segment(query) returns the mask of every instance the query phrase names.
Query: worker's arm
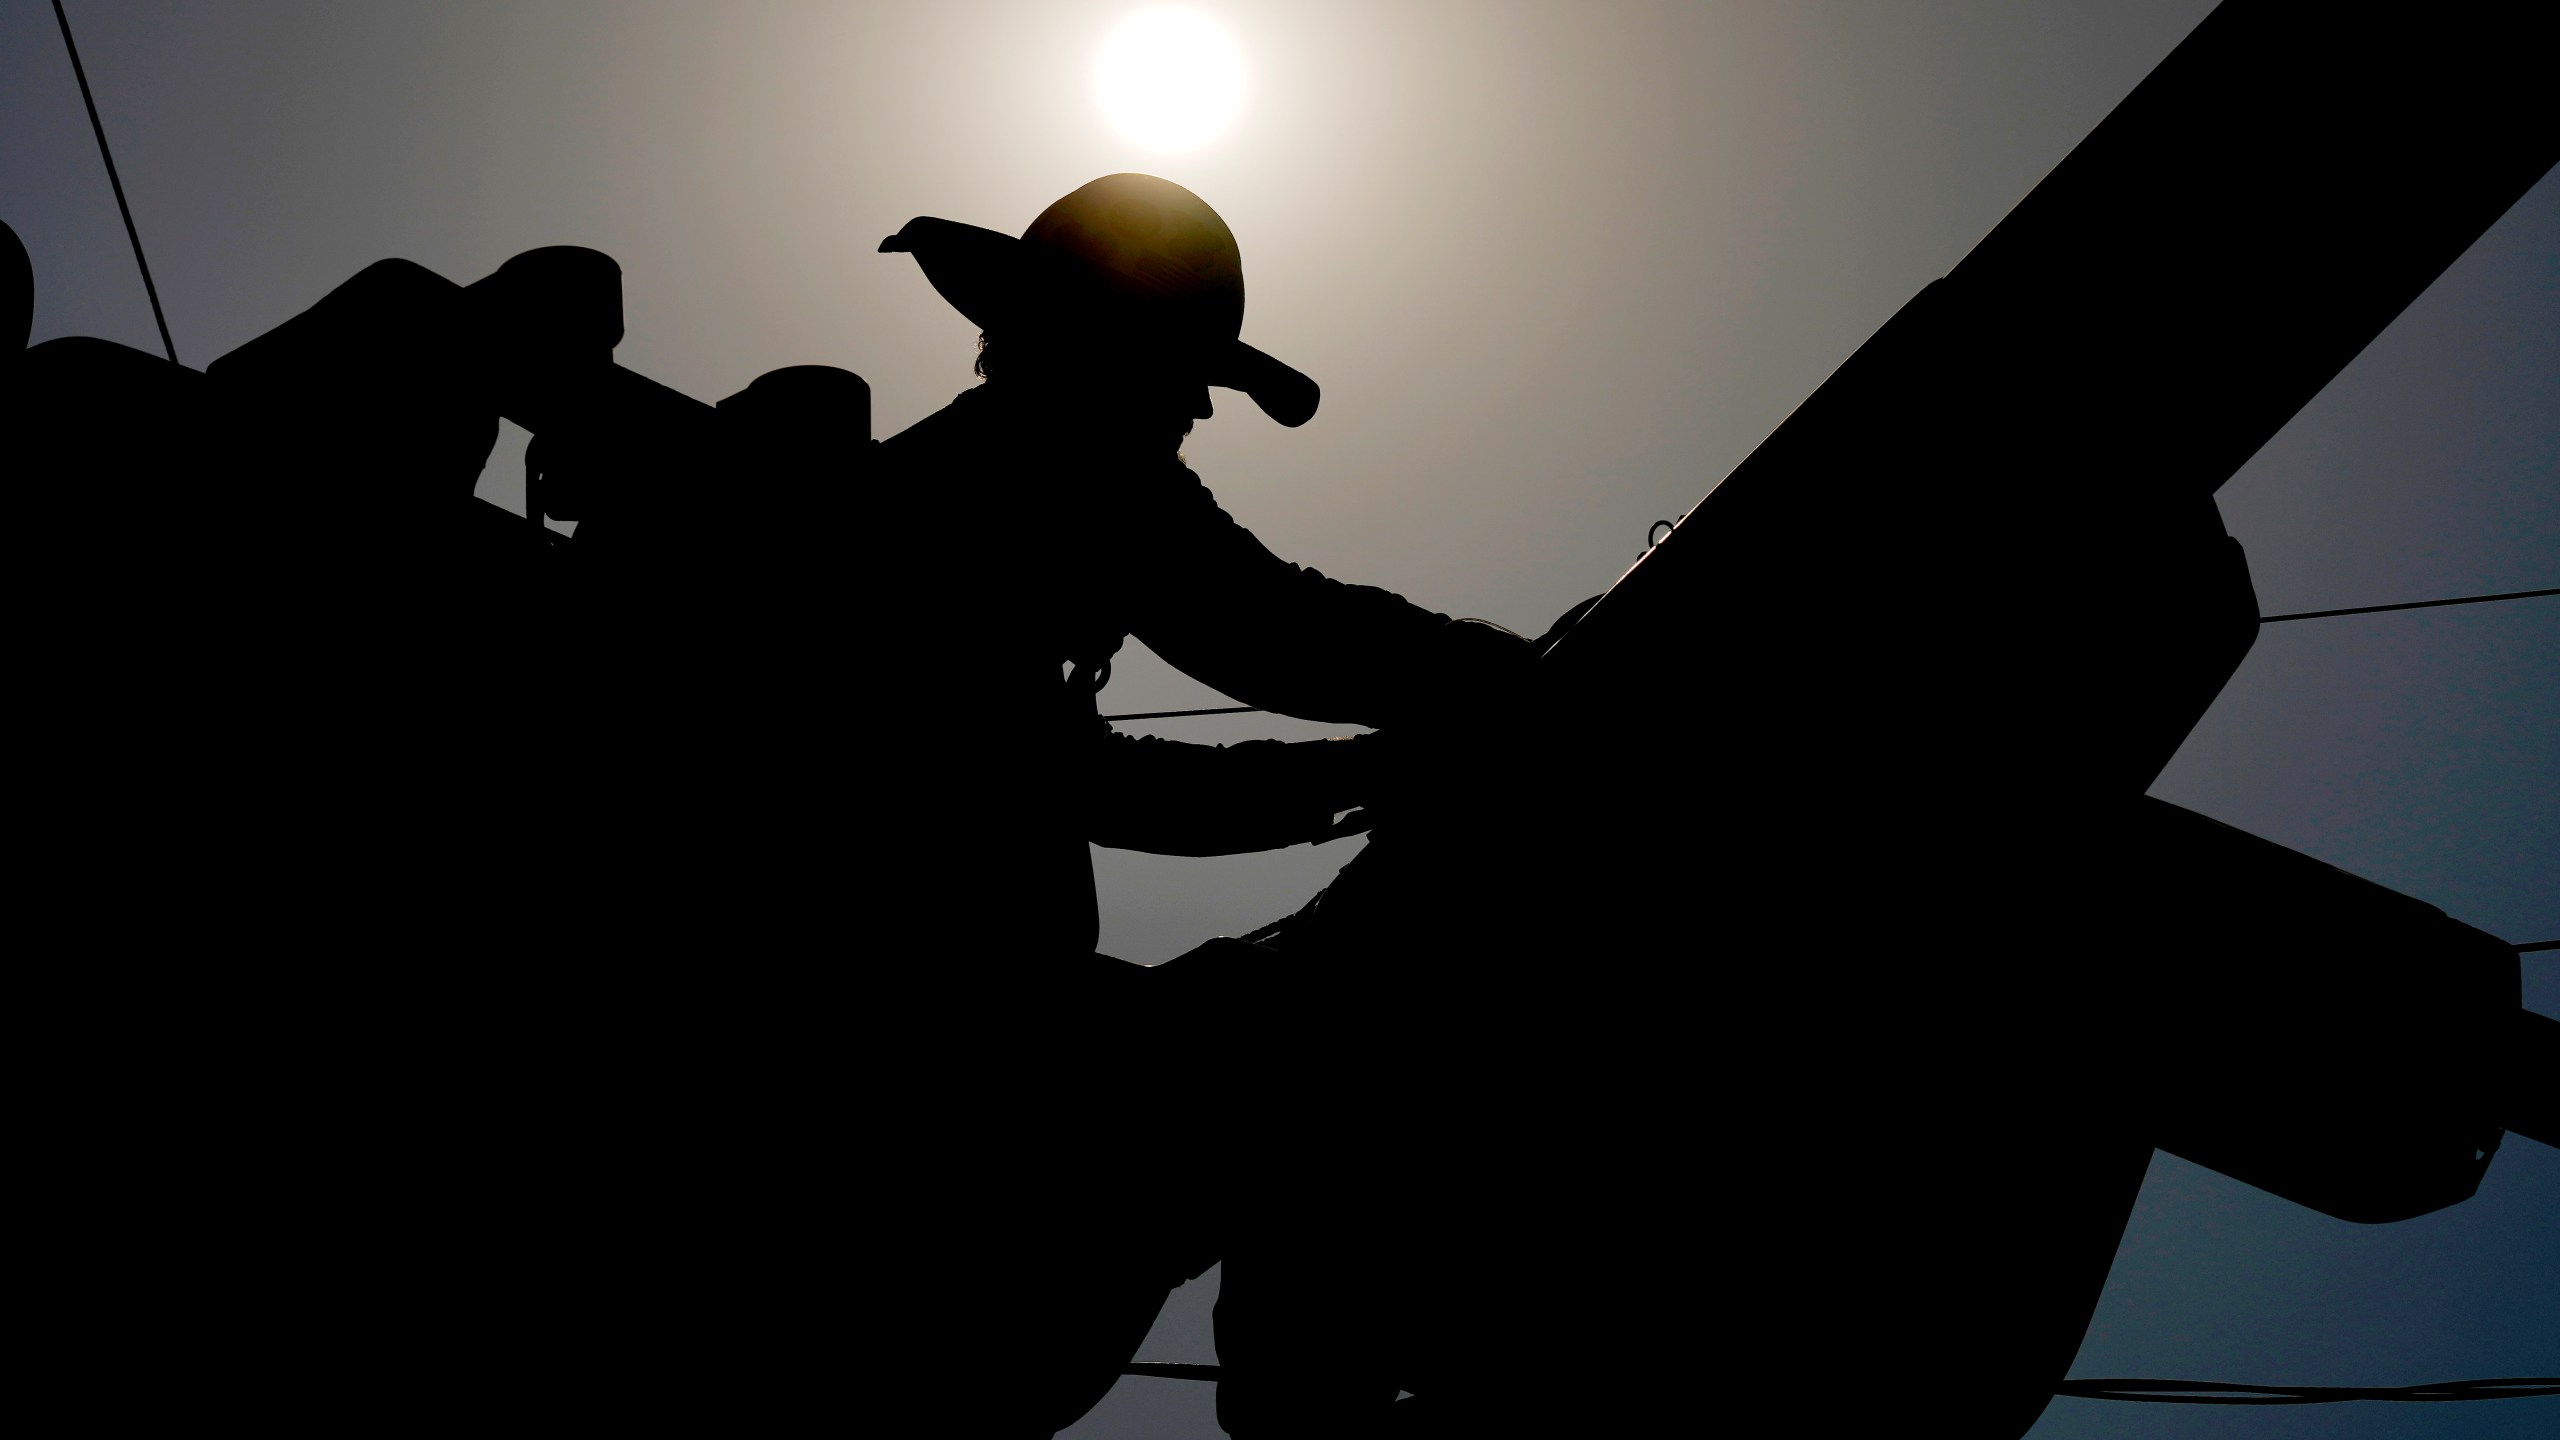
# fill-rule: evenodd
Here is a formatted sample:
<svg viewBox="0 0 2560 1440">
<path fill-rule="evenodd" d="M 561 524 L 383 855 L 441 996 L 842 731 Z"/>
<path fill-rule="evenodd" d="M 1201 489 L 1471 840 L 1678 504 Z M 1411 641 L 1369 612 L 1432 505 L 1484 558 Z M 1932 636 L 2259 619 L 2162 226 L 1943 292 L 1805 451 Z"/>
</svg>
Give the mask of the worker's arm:
<svg viewBox="0 0 2560 1440">
<path fill-rule="evenodd" d="M 1387 727 L 1448 721 L 1500 696 L 1524 679 L 1532 652 L 1524 641 L 1495 625 L 1450 619 L 1381 588 L 1346 584 L 1277 557 L 1219 507 L 1197 477 L 1177 464 L 1132 486 L 1129 512 L 1111 532 L 1127 546 L 1119 558 L 1125 572 L 1145 577 L 1131 588 L 1130 630 L 1176 668 L 1248 704 L 1304 718 Z"/>
</svg>

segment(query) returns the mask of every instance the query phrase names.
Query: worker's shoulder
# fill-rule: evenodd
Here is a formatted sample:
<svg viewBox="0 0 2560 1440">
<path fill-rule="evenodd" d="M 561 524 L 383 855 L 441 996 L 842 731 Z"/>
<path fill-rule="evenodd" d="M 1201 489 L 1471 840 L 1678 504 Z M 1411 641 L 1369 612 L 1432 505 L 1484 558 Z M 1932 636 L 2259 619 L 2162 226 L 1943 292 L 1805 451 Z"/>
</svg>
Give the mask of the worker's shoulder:
<svg viewBox="0 0 2560 1440">
<path fill-rule="evenodd" d="M 898 464 L 915 463 L 949 455 L 959 450 L 984 443 L 994 432 L 993 416 L 985 411 L 982 390 L 974 389 L 958 393 L 952 402 L 880 442 L 879 457 L 883 462 Z"/>
<path fill-rule="evenodd" d="M 1167 456 L 1161 463 L 1134 466 L 1113 489 L 1126 505 L 1162 522 L 1190 525 L 1233 525 L 1233 519 L 1222 509 L 1206 483 L 1178 457 Z"/>
</svg>

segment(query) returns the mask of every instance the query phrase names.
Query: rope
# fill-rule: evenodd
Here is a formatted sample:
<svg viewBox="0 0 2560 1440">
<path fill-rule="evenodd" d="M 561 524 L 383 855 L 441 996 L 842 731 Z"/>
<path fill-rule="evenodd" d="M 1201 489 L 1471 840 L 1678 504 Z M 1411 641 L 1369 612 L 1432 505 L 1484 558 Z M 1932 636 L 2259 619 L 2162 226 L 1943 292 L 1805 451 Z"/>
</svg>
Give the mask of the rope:
<svg viewBox="0 0 2560 1440">
<path fill-rule="evenodd" d="M 2247 1405 L 2298 1405 L 2362 1400 L 2422 1402 L 2532 1398 L 2560 1394 L 2560 1377 L 2530 1377 L 2460 1381 L 2399 1387 L 2259 1386 L 2203 1381 L 2111 1378 L 2063 1381 L 2053 1393 L 2065 1397 L 2152 1403 Z M 1123 1375 L 1215 1382 L 1223 1375 L 1221 1365 L 1135 1361 L 1120 1368 Z"/>
<path fill-rule="evenodd" d="M 167 355 L 173 365 L 178 363 L 174 347 L 138 235 L 79 56 L 61 0 L 53 0 L 53 6 L 75 74 L 141 275 Z"/>
</svg>

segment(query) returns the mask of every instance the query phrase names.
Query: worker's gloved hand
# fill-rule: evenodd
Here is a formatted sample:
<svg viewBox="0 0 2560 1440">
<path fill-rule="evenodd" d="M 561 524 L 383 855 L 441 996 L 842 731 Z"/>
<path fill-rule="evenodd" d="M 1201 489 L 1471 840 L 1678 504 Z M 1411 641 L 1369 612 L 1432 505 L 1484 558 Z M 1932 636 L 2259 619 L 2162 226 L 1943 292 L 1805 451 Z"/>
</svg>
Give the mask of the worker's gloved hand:
<svg viewBox="0 0 2560 1440">
<path fill-rule="evenodd" d="M 1535 678 L 1535 649 L 1516 633 L 1480 620 L 1456 620 L 1443 627 L 1416 658 L 1416 701 L 1403 721 L 1362 740 L 1371 785 L 1362 793 L 1376 814 L 1359 818 L 1389 823 L 1470 813 L 1498 792 L 1503 756 L 1513 747 L 1517 722 L 1525 715 L 1529 689 Z"/>
<path fill-rule="evenodd" d="M 1440 731 L 1460 732 L 1481 729 L 1490 720 L 1511 711 L 1531 677 L 1536 652 L 1521 636 L 1500 626 L 1478 619 L 1459 619 L 1442 627 L 1416 657 L 1415 700 L 1410 721 L 1398 729 L 1422 728 Z"/>
<path fill-rule="evenodd" d="M 1366 830 L 1403 833 L 1479 815 L 1487 805 L 1497 803 L 1504 781 L 1487 737 L 1456 728 L 1416 726 L 1378 732 L 1361 738 L 1372 759 L 1375 776 L 1363 808 L 1336 823 L 1353 822 Z"/>
<path fill-rule="evenodd" d="M 1533 654 L 1541 656 L 1579 622 L 1581 618 L 1605 597 L 1605 593 L 1582 600 L 1561 614 L 1542 635 L 1530 643 Z"/>
</svg>

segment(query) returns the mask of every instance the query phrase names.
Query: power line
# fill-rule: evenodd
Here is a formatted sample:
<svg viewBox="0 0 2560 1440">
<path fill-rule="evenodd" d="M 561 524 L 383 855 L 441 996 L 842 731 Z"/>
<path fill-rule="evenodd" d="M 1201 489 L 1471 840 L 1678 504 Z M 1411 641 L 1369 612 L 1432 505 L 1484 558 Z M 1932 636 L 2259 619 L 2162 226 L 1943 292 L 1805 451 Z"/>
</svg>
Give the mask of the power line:
<svg viewBox="0 0 2560 1440">
<path fill-rule="evenodd" d="M 2518 945 L 2511 947 L 2519 953 L 2542 952 L 2560 950 L 2560 940 L 2549 940 Z"/>
<path fill-rule="evenodd" d="M 2291 1405 L 2359 1401 L 2435 1402 L 2560 1396 L 2560 1376 L 2470 1380 L 2398 1387 L 2265 1386 L 2203 1381 L 2111 1378 L 2063 1381 L 2053 1393 L 2066 1397 L 2153 1403 L 2249 1405 Z M 1160 1362 L 1133 1362 L 1120 1367 L 1123 1375 L 1215 1382 L 1222 1378 L 1221 1365 Z"/>
<path fill-rule="evenodd" d="M 167 355 L 173 365 L 178 363 L 174 347 L 138 235 L 79 56 L 61 0 L 52 0 L 65 44 L 128 235 Z"/>
<path fill-rule="evenodd" d="M 2259 624 L 2298 620 L 2483 603 L 2516 599 L 2546 597 L 2560 594 L 2560 588 L 2543 589 L 2424 601 L 2296 613 L 2260 617 Z"/>
<path fill-rule="evenodd" d="M 2361 1401 L 2434 1402 L 2560 1396 L 2560 1377 L 2526 1377 L 2462 1381 L 2399 1387 L 2264 1386 L 2178 1380 L 2117 1379 L 2067 1380 L 2055 1388 L 2056 1396 L 2154 1403 L 2241 1405 L 2292 1405 Z"/>
<path fill-rule="evenodd" d="M 2260 617 L 2258 624 L 2472 604 L 2560 595 L 2560 588 L 2543 589 L 2423 601 L 2284 614 Z M 1236 706 L 1228 707 L 1105 715 L 1100 718 L 1107 722 L 1114 722 L 1254 713 L 1266 713 L 1259 707 Z"/>
</svg>

